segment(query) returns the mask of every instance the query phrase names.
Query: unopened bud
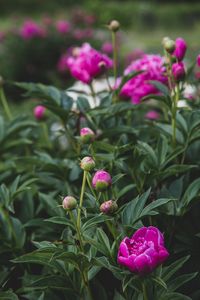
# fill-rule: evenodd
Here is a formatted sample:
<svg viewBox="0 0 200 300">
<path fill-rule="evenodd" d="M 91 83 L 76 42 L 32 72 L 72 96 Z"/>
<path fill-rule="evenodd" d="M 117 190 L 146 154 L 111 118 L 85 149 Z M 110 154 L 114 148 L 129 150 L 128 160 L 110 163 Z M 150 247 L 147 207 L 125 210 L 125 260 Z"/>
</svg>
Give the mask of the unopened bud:
<svg viewBox="0 0 200 300">
<path fill-rule="evenodd" d="M 81 161 L 80 165 L 81 169 L 85 170 L 83 171 L 88 171 L 88 172 L 93 170 L 95 166 L 95 161 L 90 157 L 84 157 Z"/>
<path fill-rule="evenodd" d="M 163 41 L 163 46 L 166 51 L 171 54 L 172 53 L 174 52 L 175 48 L 175 42 L 174 41 L 170 39 L 165 39 L 167 40 Z"/>
<path fill-rule="evenodd" d="M 112 181 L 111 177 L 109 173 L 103 170 L 100 170 L 96 172 L 92 180 L 92 184 L 94 188 L 98 191 L 103 191 L 107 189 L 112 183 Z"/>
<path fill-rule="evenodd" d="M 118 31 L 120 27 L 120 23 L 116 20 L 112 20 L 109 24 L 108 27 L 111 31 L 116 32 Z"/>
<path fill-rule="evenodd" d="M 101 204 L 100 209 L 101 212 L 105 214 L 112 215 L 114 213 L 118 210 L 118 206 L 116 202 L 112 200 L 109 200 Z"/>
<path fill-rule="evenodd" d="M 66 196 L 63 200 L 62 205 L 65 210 L 71 210 L 75 209 L 77 205 L 77 201 L 74 197 L 70 196 Z"/>
<path fill-rule="evenodd" d="M 95 133 L 89 128 L 85 127 L 86 128 L 82 128 L 80 132 L 80 134 L 82 142 L 88 144 L 86 143 L 90 143 L 94 141 L 95 137 Z"/>
</svg>

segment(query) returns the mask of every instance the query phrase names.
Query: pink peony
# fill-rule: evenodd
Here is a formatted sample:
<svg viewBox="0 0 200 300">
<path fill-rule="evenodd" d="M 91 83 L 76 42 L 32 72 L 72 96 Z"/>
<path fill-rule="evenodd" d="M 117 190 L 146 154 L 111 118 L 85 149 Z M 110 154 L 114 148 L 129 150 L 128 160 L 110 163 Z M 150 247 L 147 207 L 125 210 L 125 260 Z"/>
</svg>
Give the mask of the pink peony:
<svg viewBox="0 0 200 300">
<path fill-rule="evenodd" d="M 41 105 L 39 105 L 35 107 L 34 110 L 34 115 L 37 120 L 41 120 L 44 119 L 45 115 L 46 108 L 43 106 Z"/>
<path fill-rule="evenodd" d="M 100 75 L 108 69 L 112 67 L 112 60 L 108 57 L 106 55 L 102 54 L 93 48 L 87 43 L 84 43 L 81 48 L 77 48 L 73 56 L 69 57 L 67 61 L 68 68 L 69 68 L 72 76 L 78 80 L 82 81 L 83 83 L 90 84 L 92 80 Z M 102 62 L 104 66 L 102 69 Z"/>
<path fill-rule="evenodd" d="M 69 32 L 71 27 L 69 22 L 68 22 L 64 20 L 60 20 L 56 22 L 56 28 L 59 33 L 64 34 L 68 33 Z"/>
<path fill-rule="evenodd" d="M 66 53 L 64 54 L 62 54 L 57 64 L 57 70 L 62 73 L 66 71 L 67 69 L 68 71 L 68 67 L 67 60 L 69 57 L 70 56 Z"/>
<path fill-rule="evenodd" d="M 20 34 L 22 38 L 28 40 L 35 37 L 44 37 L 46 33 L 44 32 L 46 31 L 35 22 L 31 20 L 27 20 L 27 22 L 26 20 L 20 30 Z"/>
<path fill-rule="evenodd" d="M 145 116 L 145 118 L 149 119 L 150 120 L 155 120 L 160 118 L 160 114 L 156 111 L 152 110 L 148 112 L 147 112 Z"/>
<path fill-rule="evenodd" d="M 133 71 L 144 71 L 144 72 L 129 80 L 122 88 L 120 92 L 120 96 L 126 99 L 131 99 L 132 103 L 136 104 L 140 103 L 141 99 L 145 96 L 158 93 L 157 88 L 148 82 L 151 80 L 155 80 L 167 85 L 167 78 L 164 74 L 165 70 L 164 63 L 164 58 L 158 55 L 149 55 L 145 54 L 142 58 L 135 61 L 130 64 L 125 70 L 124 74 L 127 75 Z"/>
<path fill-rule="evenodd" d="M 182 80 L 183 79 L 185 75 L 185 71 L 184 64 L 183 62 L 177 62 L 179 63 L 174 63 L 172 66 L 172 73 L 174 77 L 175 80 L 178 81 Z"/>
<path fill-rule="evenodd" d="M 85 127 L 81 129 L 80 132 L 80 136 L 83 143 L 88 143 L 93 142 L 95 138 L 95 134 L 94 131 L 89 128 Z"/>
<path fill-rule="evenodd" d="M 99 191 L 103 191 L 104 190 L 112 184 L 112 180 L 110 174 L 107 172 L 103 170 L 98 170 L 93 177 L 92 182 L 93 187 L 97 190 Z"/>
<path fill-rule="evenodd" d="M 161 264 L 168 258 L 169 254 L 164 245 L 164 238 L 161 232 L 155 227 L 151 226 L 147 227 L 143 227 L 136 231 L 134 235 L 131 238 L 125 237 L 122 241 L 119 247 L 118 256 L 118 263 L 128 268 L 132 272 L 142 275 L 152 272 L 155 268 Z"/>
<path fill-rule="evenodd" d="M 177 59 L 179 61 L 183 60 L 184 57 L 187 49 L 187 45 L 184 39 L 180 38 L 177 38 L 175 42 L 175 49 L 173 53 L 173 54 Z"/>
</svg>

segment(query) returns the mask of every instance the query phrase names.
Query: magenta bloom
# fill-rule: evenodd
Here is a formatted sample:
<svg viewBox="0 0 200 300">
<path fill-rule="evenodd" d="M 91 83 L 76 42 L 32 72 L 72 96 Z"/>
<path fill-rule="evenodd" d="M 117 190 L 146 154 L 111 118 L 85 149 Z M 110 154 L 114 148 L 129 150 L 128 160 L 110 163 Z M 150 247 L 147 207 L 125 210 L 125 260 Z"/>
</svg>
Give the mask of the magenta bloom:
<svg viewBox="0 0 200 300">
<path fill-rule="evenodd" d="M 64 20 L 60 20 L 56 22 L 56 28 L 59 33 L 64 34 L 68 33 L 69 32 L 71 28 L 70 23 Z"/>
<path fill-rule="evenodd" d="M 99 191 L 103 191 L 104 190 L 112 184 L 112 180 L 110 174 L 107 172 L 103 170 L 98 170 L 94 175 L 92 180 L 92 184 L 95 189 Z"/>
<path fill-rule="evenodd" d="M 187 49 L 187 45 L 184 39 L 180 38 L 177 38 L 175 42 L 175 49 L 173 53 L 173 54 L 177 59 L 179 61 L 183 60 L 184 57 Z"/>
<path fill-rule="evenodd" d="M 77 50 L 74 56 L 69 57 L 67 61 L 68 68 L 69 68 L 72 76 L 78 80 L 82 81 L 83 83 L 90 84 L 92 80 L 100 75 L 108 69 L 112 67 L 112 60 L 108 57 L 106 55 L 102 54 L 93 48 L 87 43 L 84 43 L 81 48 L 77 48 Z M 104 66 L 102 69 L 102 62 Z"/>
<path fill-rule="evenodd" d="M 157 111 L 152 110 L 148 112 L 147 112 L 145 116 L 145 118 L 149 119 L 150 120 L 155 120 L 159 119 L 160 115 Z"/>
<path fill-rule="evenodd" d="M 178 81 L 182 80 L 183 79 L 185 75 L 185 71 L 184 64 L 183 62 L 177 62 L 179 63 L 174 63 L 172 66 L 172 72 L 175 80 Z"/>
<path fill-rule="evenodd" d="M 119 247 L 118 256 L 118 263 L 128 268 L 132 272 L 142 275 L 152 272 L 155 268 L 161 264 L 168 258 L 169 254 L 164 245 L 164 238 L 161 232 L 155 227 L 150 226 L 148 227 L 143 227 L 136 231 L 131 238 L 125 237 L 122 241 Z"/>
<path fill-rule="evenodd" d="M 113 48 L 112 43 L 108 42 L 104 42 L 106 43 L 103 43 L 101 48 L 102 52 L 103 52 L 109 55 L 112 54 L 113 50 Z"/>
<path fill-rule="evenodd" d="M 67 59 L 69 58 L 69 54 L 65 53 L 66 54 L 62 54 L 57 64 L 57 70 L 62 73 L 67 71 L 65 70 L 68 70 Z"/>
<path fill-rule="evenodd" d="M 41 120 L 44 119 L 45 115 L 46 108 L 43 106 L 41 105 L 39 105 L 35 107 L 34 110 L 34 115 L 37 120 Z"/>
<path fill-rule="evenodd" d="M 44 37 L 45 35 L 45 30 L 41 27 L 35 22 L 31 20 L 26 20 L 20 30 L 20 33 L 21 37 L 27 40 L 36 37 Z"/>
<path fill-rule="evenodd" d="M 150 80 L 155 80 L 167 85 L 167 78 L 164 74 L 165 70 L 164 63 L 164 58 L 158 55 L 151 55 L 145 55 L 140 59 L 138 59 L 131 63 L 125 70 L 124 74 L 126 75 L 133 71 L 144 71 L 144 72 L 129 80 L 122 88 L 120 92 L 120 96 L 126 99 L 131 99 L 132 104 L 138 104 L 144 96 L 151 94 L 157 94 L 158 92 L 155 86 L 149 83 Z"/>
<path fill-rule="evenodd" d="M 198 67 L 200 67 L 200 53 L 197 57 L 197 59 L 196 59 Z"/>
</svg>

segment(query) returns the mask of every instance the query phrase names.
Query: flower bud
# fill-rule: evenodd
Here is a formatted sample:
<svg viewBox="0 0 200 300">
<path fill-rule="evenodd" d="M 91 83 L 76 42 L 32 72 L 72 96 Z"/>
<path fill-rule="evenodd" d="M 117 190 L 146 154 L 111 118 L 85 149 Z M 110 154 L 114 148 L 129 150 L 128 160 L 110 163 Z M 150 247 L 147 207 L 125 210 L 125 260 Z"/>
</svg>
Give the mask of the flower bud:
<svg viewBox="0 0 200 300">
<path fill-rule="evenodd" d="M 187 45 L 184 39 L 180 38 L 177 38 L 175 42 L 175 49 L 173 53 L 173 54 L 177 59 L 178 61 L 182 61 L 185 55 L 187 49 Z"/>
<path fill-rule="evenodd" d="M 112 200 L 109 200 L 101 204 L 100 209 L 101 212 L 105 214 L 111 215 L 117 211 L 118 207 L 117 203 L 116 202 Z"/>
<path fill-rule="evenodd" d="M 37 120 L 40 121 L 45 119 L 45 114 L 46 108 L 44 106 L 40 105 L 39 105 L 35 107 L 34 110 L 34 115 Z"/>
<path fill-rule="evenodd" d="M 81 139 L 83 143 L 90 143 L 94 141 L 95 137 L 95 133 L 89 128 L 85 127 L 86 128 L 82 128 L 80 132 Z"/>
<path fill-rule="evenodd" d="M 168 38 L 164 39 L 163 40 L 163 46 L 165 50 L 169 53 L 173 53 L 175 49 L 175 42 L 172 40 Z"/>
<path fill-rule="evenodd" d="M 111 31 L 116 32 L 118 31 L 120 27 L 120 23 L 116 20 L 112 20 L 109 24 L 108 27 Z"/>
<path fill-rule="evenodd" d="M 83 169 L 84 171 L 88 171 L 88 172 L 93 170 L 95 166 L 95 161 L 90 157 L 87 156 L 85 157 L 81 160 L 80 166 L 82 170 Z"/>
<path fill-rule="evenodd" d="M 176 81 L 180 81 L 184 79 L 185 74 L 185 70 L 183 62 L 177 62 L 179 63 L 174 63 L 172 66 L 172 73 L 174 77 L 174 78 Z"/>
<path fill-rule="evenodd" d="M 112 183 L 112 181 L 111 177 L 109 173 L 103 170 L 100 170 L 96 172 L 92 180 L 92 184 L 94 188 L 98 191 L 103 191 L 109 187 Z"/>
<path fill-rule="evenodd" d="M 65 210 L 71 210 L 75 209 L 77 205 L 77 201 L 74 197 L 70 196 L 66 196 L 63 200 L 62 205 Z"/>
</svg>

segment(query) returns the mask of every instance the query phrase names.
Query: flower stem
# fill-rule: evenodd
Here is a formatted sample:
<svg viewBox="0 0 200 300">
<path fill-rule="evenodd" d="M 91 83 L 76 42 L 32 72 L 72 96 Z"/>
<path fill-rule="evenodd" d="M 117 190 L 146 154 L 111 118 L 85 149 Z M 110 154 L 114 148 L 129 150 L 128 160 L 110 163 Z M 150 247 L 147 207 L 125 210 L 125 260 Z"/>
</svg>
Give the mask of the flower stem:
<svg viewBox="0 0 200 300">
<path fill-rule="evenodd" d="M 115 82 L 116 84 L 117 74 L 117 49 L 116 36 L 116 32 L 112 31 L 112 37 L 113 53 L 113 70 Z"/>
<path fill-rule="evenodd" d="M 89 86 L 90 86 L 91 94 L 93 98 L 94 101 L 94 105 L 96 108 L 97 102 L 96 96 L 94 88 L 92 81 Z"/>
<path fill-rule="evenodd" d="M 148 300 L 148 297 L 146 287 L 144 281 L 142 284 L 143 300 Z"/>
<path fill-rule="evenodd" d="M 45 122 L 42 122 L 43 131 L 44 135 L 44 140 L 46 143 L 46 144 L 50 149 L 51 145 L 49 140 L 48 129 L 48 128 Z"/>
<path fill-rule="evenodd" d="M 9 121 L 12 119 L 12 115 L 10 109 L 6 98 L 5 95 L 2 85 L 0 88 L 0 96 L 3 108 L 6 114 Z"/>
<path fill-rule="evenodd" d="M 87 175 L 87 171 L 84 171 L 82 185 L 81 190 L 80 201 L 78 210 L 77 223 L 77 230 L 80 231 L 81 223 L 81 213 L 83 202 L 83 198 L 85 190 Z"/>
</svg>

